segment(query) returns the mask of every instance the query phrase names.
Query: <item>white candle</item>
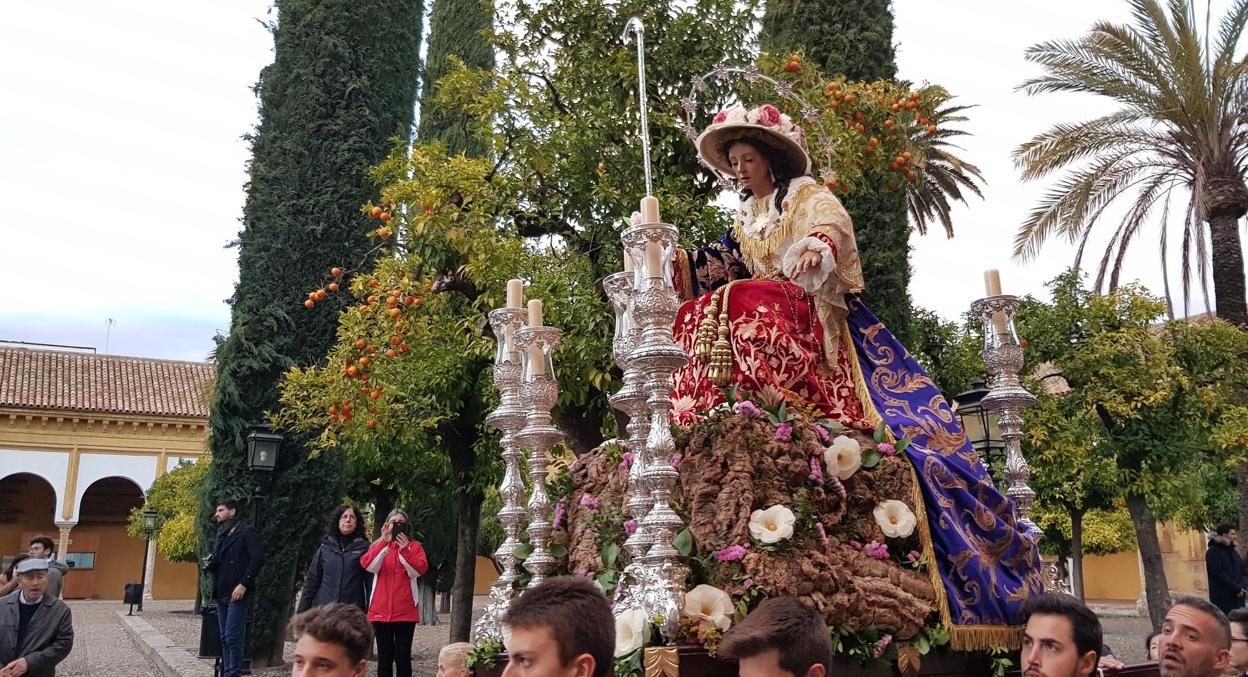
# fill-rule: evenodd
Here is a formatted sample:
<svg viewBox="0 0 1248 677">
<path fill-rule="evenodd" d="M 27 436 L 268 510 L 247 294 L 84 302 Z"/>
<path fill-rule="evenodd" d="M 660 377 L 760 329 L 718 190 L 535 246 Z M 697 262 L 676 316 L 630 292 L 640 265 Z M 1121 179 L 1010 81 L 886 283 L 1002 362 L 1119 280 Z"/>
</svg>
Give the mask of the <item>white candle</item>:
<svg viewBox="0 0 1248 677">
<path fill-rule="evenodd" d="M 511 354 L 515 350 L 513 341 L 514 331 L 512 326 L 509 324 L 504 327 L 504 353 L 506 361 L 511 361 Z"/>
<path fill-rule="evenodd" d="M 996 296 L 1002 294 L 1001 280 L 999 270 L 995 269 L 991 269 L 984 272 L 985 287 L 987 296 Z"/>
<path fill-rule="evenodd" d="M 529 349 L 530 375 L 535 376 L 544 376 L 546 373 L 546 369 L 544 353 L 538 345 L 531 345 Z"/>
<path fill-rule="evenodd" d="M 659 243 L 654 241 L 647 243 L 645 250 L 645 264 L 644 271 L 647 277 L 652 278 L 659 278 L 663 276 L 661 265 L 661 251 Z"/>
<path fill-rule="evenodd" d="M 507 289 L 506 296 L 507 300 L 506 304 L 508 308 L 522 308 L 524 305 L 524 291 L 523 282 L 519 279 L 510 279 L 507 284 Z"/>
<path fill-rule="evenodd" d="M 630 272 L 634 270 L 633 261 L 626 247 L 623 255 L 623 268 L 624 272 Z"/>
<path fill-rule="evenodd" d="M 533 327 L 543 327 L 543 316 L 542 301 L 538 299 L 533 299 L 528 301 L 528 326 Z"/>
<path fill-rule="evenodd" d="M 640 204 L 642 217 L 642 223 L 648 224 L 660 222 L 659 202 L 654 196 L 647 196 L 641 200 Z"/>
</svg>

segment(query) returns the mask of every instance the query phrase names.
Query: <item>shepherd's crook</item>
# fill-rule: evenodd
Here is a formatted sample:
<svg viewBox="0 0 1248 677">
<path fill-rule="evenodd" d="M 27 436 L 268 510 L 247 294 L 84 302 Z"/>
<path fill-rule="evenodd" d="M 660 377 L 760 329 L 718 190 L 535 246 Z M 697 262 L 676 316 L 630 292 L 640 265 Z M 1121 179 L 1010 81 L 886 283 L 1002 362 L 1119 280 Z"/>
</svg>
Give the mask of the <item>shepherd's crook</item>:
<svg viewBox="0 0 1248 677">
<path fill-rule="evenodd" d="M 644 23 L 637 17 L 632 17 L 626 24 L 621 37 L 625 43 L 635 36 L 637 47 L 638 81 L 638 95 L 640 107 L 641 139 L 643 154 L 643 160 L 646 196 L 653 196 L 653 191 L 651 170 L 647 96 L 646 92 Z"/>
</svg>

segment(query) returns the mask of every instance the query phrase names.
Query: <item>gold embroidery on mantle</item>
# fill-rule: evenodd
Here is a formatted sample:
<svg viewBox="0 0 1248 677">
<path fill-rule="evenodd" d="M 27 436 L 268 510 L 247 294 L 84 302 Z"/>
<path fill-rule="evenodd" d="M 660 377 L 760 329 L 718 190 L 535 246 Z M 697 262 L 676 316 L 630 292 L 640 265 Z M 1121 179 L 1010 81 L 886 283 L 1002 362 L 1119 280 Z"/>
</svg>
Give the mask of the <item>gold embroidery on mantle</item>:
<svg viewBox="0 0 1248 677">
<path fill-rule="evenodd" d="M 679 663 L 678 648 L 674 646 L 664 646 L 662 647 L 649 647 L 644 650 L 644 677 L 679 677 Z"/>
</svg>

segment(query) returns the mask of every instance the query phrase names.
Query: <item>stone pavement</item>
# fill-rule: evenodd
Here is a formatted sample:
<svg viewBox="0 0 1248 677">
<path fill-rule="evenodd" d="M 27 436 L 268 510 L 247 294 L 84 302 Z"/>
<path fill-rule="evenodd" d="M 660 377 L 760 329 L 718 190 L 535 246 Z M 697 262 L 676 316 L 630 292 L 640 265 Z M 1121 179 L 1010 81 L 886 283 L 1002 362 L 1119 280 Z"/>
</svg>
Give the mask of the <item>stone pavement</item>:
<svg viewBox="0 0 1248 677">
<path fill-rule="evenodd" d="M 57 667 L 57 677 L 154 677 L 161 674 L 154 665 L 128 636 L 116 614 L 119 610 L 124 614 L 127 607 L 116 601 L 83 601 L 76 600 L 67 602 L 72 612 L 75 635 L 74 647 L 69 657 Z"/>
</svg>

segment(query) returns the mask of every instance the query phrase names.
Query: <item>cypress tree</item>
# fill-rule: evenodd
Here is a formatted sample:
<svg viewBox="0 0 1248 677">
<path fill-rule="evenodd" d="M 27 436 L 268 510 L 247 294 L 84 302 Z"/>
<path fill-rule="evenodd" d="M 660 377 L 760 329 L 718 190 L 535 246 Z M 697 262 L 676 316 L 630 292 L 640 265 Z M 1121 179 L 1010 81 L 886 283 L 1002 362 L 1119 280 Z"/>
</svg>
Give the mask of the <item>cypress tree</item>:
<svg viewBox="0 0 1248 677">
<path fill-rule="evenodd" d="M 896 78 L 895 52 L 892 41 L 894 24 L 888 0 L 861 0 L 857 2 L 810 2 L 806 0 L 767 0 L 760 41 L 763 51 L 779 54 L 802 51 L 807 62 L 817 65 L 829 76 L 840 74 L 851 80 L 869 81 Z M 910 227 L 903 193 L 887 191 L 887 177 L 872 172 L 865 175 L 861 186 L 841 199 L 853 219 L 867 287 L 863 299 L 883 322 L 904 342 L 910 339 L 911 305 L 908 283 L 911 276 L 909 256 Z"/>
<path fill-rule="evenodd" d="M 431 11 L 429 40 L 423 79 L 418 140 L 422 143 L 443 142 L 450 153 L 482 156 L 490 150 L 480 131 L 475 131 L 472 119 L 456 107 L 439 106 L 436 102 L 436 82 L 450 71 L 452 55 L 472 68 L 493 69 L 495 53 L 485 34 L 492 28 L 493 16 L 491 4 L 486 0 L 434 0 Z M 450 459 L 455 488 L 452 506 L 455 539 L 450 637 L 451 642 L 468 640 L 471 628 L 478 537 L 484 495 L 480 483 L 473 479 L 479 471 L 475 451 L 485 430 L 485 418 L 489 411 L 488 403 L 477 396 L 484 388 L 468 388 L 458 416 L 441 429 L 442 443 Z M 488 390 L 491 365 L 489 361 L 477 360 L 464 365 L 465 378 L 481 382 Z"/>
<path fill-rule="evenodd" d="M 257 478 L 248 469 L 245 437 L 248 426 L 259 424 L 278 406 L 277 382 L 290 366 L 312 364 L 324 358 L 334 340 L 338 320 L 333 312 L 302 313 L 307 290 L 326 278 L 331 264 L 360 260 L 367 250 L 368 223 L 358 206 L 375 192 L 367 172 L 387 155 L 394 137 L 407 139 L 411 128 L 419 71 L 419 45 L 423 7 L 421 0 L 278 0 L 274 26 L 275 62 L 263 69 L 256 90 L 261 121 L 251 138 L 253 155 L 239 241 L 239 279 L 231 301 L 232 315 L 229 336 L 219 340 L 216 356 L 218 374 L 210 417 L 212 463 L 200 536 L 212 534 L 210 502 L 231 498 L 244 502 L 242 510 L 264 534 L 267 560 L 253 592 L 254 622 L 249 625 L 250 654 L 257 665 L 280 663 L 300 560 L 313 551 L 328 513 L 343 495 L 343 471 L 338 455 L 311 456 L 299 440 L 286 440 L 271 478 Z M 264 501 L 254 500 L 262 489 Z"/>
</svg>

